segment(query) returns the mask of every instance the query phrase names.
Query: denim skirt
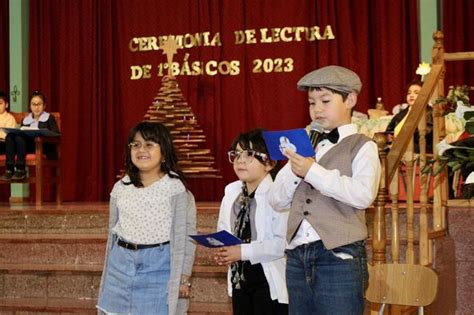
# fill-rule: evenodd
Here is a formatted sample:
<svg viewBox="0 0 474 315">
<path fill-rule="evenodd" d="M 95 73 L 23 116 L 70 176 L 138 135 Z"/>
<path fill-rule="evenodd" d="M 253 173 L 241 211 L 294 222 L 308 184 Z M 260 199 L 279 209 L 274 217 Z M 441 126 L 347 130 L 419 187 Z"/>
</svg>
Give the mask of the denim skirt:
<svg viewBox="0 0 474 315">
<path fill-rule="evenodd" d="M 128 249 L 118 246 L 114 241 L 108 256 L 107 266 L 97 306 L 99 313 L 109 314 L 164 315 L 168 315 L 168 284 L 170 276 L 170 245 L 168 244 L 150 248 L 135 250 Z"/>
</svg>

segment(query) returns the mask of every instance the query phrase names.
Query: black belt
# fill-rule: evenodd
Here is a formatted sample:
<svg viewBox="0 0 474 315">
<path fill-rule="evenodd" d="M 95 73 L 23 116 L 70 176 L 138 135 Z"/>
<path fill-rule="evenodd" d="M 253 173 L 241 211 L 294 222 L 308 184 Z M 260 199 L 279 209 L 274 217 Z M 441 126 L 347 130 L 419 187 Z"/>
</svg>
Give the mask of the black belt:
<svg viewBox="0 0 474 315">
<path fill-rule="evenodd" d="M 118 245 L 124 248 L 131 250 L 136 250 L 140 249 L 151 248 L 165 245 L 170 243 L 170 241 L 162 242 L 164 243 L 150 244 L 135 244 L 124 241 L 122 239 L 118 239 L 117 242 Z"/>
</svg>

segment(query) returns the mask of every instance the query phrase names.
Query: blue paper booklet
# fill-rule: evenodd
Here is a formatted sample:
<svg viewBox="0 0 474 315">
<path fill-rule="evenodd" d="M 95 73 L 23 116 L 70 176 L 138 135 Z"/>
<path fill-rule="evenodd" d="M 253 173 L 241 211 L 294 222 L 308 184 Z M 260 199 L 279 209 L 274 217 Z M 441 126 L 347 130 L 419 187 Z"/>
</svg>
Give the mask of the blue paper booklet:
<svg viewBox="0 0 474 315">
<path fill-rule="evenodd" d="M 314 157 L 315 153 L 308 135 L 305 129 L 301 128 L 302 129 L 297 129 L 277 131 L 264 131 L 263 134 L 264 139 L 271 158 L 273 160 L 285 160 L 287 159 L 282 153 L 285 148 L 289 148 L 301 155 L 305 157 Z"/>
<path fill-rule="evenodd" d="M 225 246 L 229 246 L 241 244 L 242 242 L 241 240 L 228 232 L 224 230 L 218 232 L 209 234 L 189 235 L 190 237 L 194 239 L 197 243 L 206 247 L 213 248 Z"/>
</svg>

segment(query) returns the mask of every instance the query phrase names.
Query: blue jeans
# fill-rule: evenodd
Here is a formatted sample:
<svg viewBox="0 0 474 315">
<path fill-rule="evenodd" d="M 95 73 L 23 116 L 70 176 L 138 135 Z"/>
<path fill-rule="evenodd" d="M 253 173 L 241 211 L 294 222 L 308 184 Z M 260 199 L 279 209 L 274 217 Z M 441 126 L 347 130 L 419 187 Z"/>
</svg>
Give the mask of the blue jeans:
<svg viewBox="0 0 474 315">
<path fill-rule="evenodd" d="M 328 251 L 320 240 L 309 244 L 302 245 L 287 251 L 286 279 L 289 296 L 289 314 L 299 314 L 303 315 L 314 314 L 323 315 L 328 314 L 354 315 L 364 314 L 364 293 L 368 283 L 367 261 L 364 241 L 360 241 Z"/>
<path fill-rule="evenodd" d="M 170 244 L 151 248 L 141 249 L 135 251 L 121 247 L 114 241 L 108 257 L 107 268 L 105 272 L 103 287 L 100 293 L 97 306 L 100 314 L 141 315 L 141 314 L 152 315 L 168 315 L 168 284 L 170 276 Z"/>
</svg>

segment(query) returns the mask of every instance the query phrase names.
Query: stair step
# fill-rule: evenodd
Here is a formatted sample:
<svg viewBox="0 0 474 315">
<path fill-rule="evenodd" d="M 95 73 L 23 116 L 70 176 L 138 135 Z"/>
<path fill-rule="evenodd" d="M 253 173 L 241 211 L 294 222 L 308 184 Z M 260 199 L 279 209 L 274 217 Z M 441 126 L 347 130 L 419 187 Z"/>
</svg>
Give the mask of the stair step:
<svg viewBox="0 0 474 315">
<path fill-rule="evenodd" d="M 54 234 L 60 233 L 69 234 L 103 234 L 107 233 L 108 219 L 108 211 L 100 209 L 94 210 L 76 210 L 72 211 L 64 210 L 5 210 L 5 208 L 0 208 L 0 234 L 37 234 L 41 233 Z"/>
<path fill-rule="evenodd" d="M 197 246 L 196 249 L 196 253 L 195 260 L 194 264 L 199 266 L 204 265 L 215 265 L 213 250 L 209 248 L 202 246 Z"/>
<path fill-rule="evenodd" d="M 0 215 L 13 214 L 37 214 L 41 215 L 62 214 L 85 214 L 98 213 L 108 215 L 109 207 L 109 202 L 97 202 L 83 203 L 67 202 L 59 205 L 55 203 L 45 203 L 39 207 L 33 203 L 29 204 L 8 204 L 10 203 L 0 204 Z M 199 213 L 214 213 L 218 214 L 220 206 L 220 202 L 208 201 L 200 201 L 195 203 Z"/>
<path fill-rule="evenodd" d="M 226 303 L 216 303 L 194 302 L 191 301 L 188 311 L 189 315 L 233 315 L 232 309 L 232 305 L 229 298 L 229 301 Z"/>
<path fill-rule="evenodd" d="M 43 234 L 10 234 L 0 234 L 0 243 L 3 249 L 0 253 L 0 263 L 45 263 L 49 264 L 60 263 L 83 264 L 102 264 L 104 259 L 107 235 L 103 233 L 97 234 L 67 234 L 62 233 L 53 234 L 49 233 Z M 201 246 L 197 246 L 195 264 L 200 265 L 214 265 L 213 253 L 211 249 Z"/>
<path fill-rule="evenodd" d="M 16 263 L 19 264 L 82 264 L 86 265 L 95 264 L 103 264 L 105 252 L 106 240 L 106 234 L 18 234 L 16 237 L 12 234 L 0 234 L 0 244 L 3 250 L 0 253 L 0 264 Z"/>
<path fill-rule="evenodd" d="M 67 313 L 93 314 L 97 313 L 96 305 L 97 301 L 96 299 L 86 299 L 62 298 L 53 299 L 51 298 L 0 298 L 0 310 L 5 311 L 14 311 L 45 312 Z"/>
<path fill-rule="evenodd" d="M 102 271 L 102 264 L 98 265 L 68 264 L 0 264 L 0 273 L 29 273 L 38 272 L 42 274 L 55 273 L 69 273 L 67 274 L 76 273 L 95 273 L 100 275 Z"/>
<path fill-rule="evenodd" d="M 106 234 L 108 225 L 108 203 L 88 204 L 86 209 L 84 204 L 67 203 L 62 205 L 49 204 L 37 207 L 33 205 L 12 205 L 0 207 L 0 234 L 78 234 Z M 197 202 L 197 224 L 199 233 L 205 233 L 214 232 L 217 224 L 219 209 L 219 202 Z"/>
<path fill-rule="evenodd" d="M 0 290 L 0 298 L 38 298 L 47 299 L 68 298 L 89 299 L 97 297 L 99 288 L 102 269 L 101 265 L 41 264 L 0 264 L 0 282 L 2 286 Z"/>
<path fill-rule="evenodd" d="M 107 242 L 107 233 L 93 234 L 73 234 L 69 233 L 63 234 L 64 233 L 59 234 L 55 233 L 55 234 L 46 233 L 42 234 L 25 234 L 10 233 L 6 234 L 0 234 L 0 242 L 5 243 L 49 243 L 53 242 L 58 243 L 88 243 Z"/>
<path fill-rule="evenodd" d="M 213 276 L 222 277 L 226 277 L 227 272 L 228 268 L 227 266 L 211 265 L 194 265 L 193 268 L 193 277 L 215 277 Z"/>
<path fill-rule="evenodd" d="M 0 290 L 0 296 L 4 298 L 12 298 L 16 297 L 21 298 L 73 298 L 73 297 L 86 299 L 97 298 L 102 269 L 102 265 L 81 265 L 59 264 L 0 264 L 0 282 L 3 286 Z M 193 285 L 191 292 L 193 302 L 208 303 L 220 303 L 227 300 L 227 266 L 194 266 L 193 271 Z"/>
<path fill-rule="evenodd" d="M 0 207 L 0 244 L 4 250 L 0 252 L 0 314 L 28 313 L 96 314 L 95 306 L 101 275 L 107 239 L 108 215 L 108 204 L 90 205 L 86 210 L 83 205 L 41 206 Z M 218 314 L 227 315 L 232 313 L 230 300 L 227 295 L 227 266 L 219 266 L 215 264 L 211 250 L 198 246 L 195 264 L 193 270 L 193 285 L 191 289 L 190 315 Z M 214 232 L 217 224 L 219 203 L 198 203 L 197 225 L 199 233 Z"/>
<path fill-rule="evenodd" d="M 74 272 L 78 273 L 83 272 L 102 272 L 102 264 L 98 265 L 70 264 L 0 264 L 0 272 L 20 273 L 23 272 Z M 226 266 L 213 265 L 205 266 L 199 266 L 195 265 L 193 268 L 193 276 L 196 277 L 213 277 L 211 276 L 225 277 L 227 273 L 228 267 Z"/>
<path fill-rule="evenodd" d="M 217 265 L 205 266 L 193 265 L 193 285 L 191 291 L 191 302 L 208 303 L 222 303 L 228 301 L 227 290 L 227 266 L 219 266 Z"/>
<path fill-rule="evenodd" d="M 0 298 L 0 309 L 2 314 L 8 314 L 3 311 L 9 311 L 13 312 L 17 311 L 28 312 L 49 312 L 65 314 L 96 314 L 97 312 L 96 306 L 97 302 L 97 299 L 89 299 L 59 298 L 55 299 L 37 298 Z M 195 302 L 190 301 L 188 315 L 232 315 L 232 307 L 230 301 L 226 303 L 217 303 Z"/>
</svg>

